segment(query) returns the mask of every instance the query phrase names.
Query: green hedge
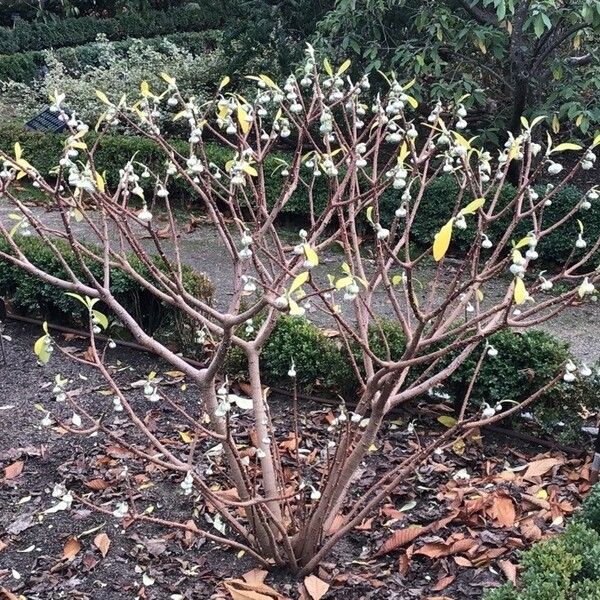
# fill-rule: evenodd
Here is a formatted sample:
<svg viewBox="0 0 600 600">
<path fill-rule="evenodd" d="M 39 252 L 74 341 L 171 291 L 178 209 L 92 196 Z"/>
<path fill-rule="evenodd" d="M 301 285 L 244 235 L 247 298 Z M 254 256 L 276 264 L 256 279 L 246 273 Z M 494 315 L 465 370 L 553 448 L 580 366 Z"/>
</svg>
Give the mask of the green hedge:
<svg viewBox="0 0 600 600">
<path fill-rule="evenodd" d="M 412 240 L 420 246 L 430 246 L 435 234 L 451 215 L 458 189 L 455 181 L 449 177 L 440 177 L 431 184 L 426 191 L 412 229 Z M 155 168 L 164 165 L 164 155 L 155 143 L 144 137 L 120 135 L 110 135 L 102 140 L 97 153 L 97 166 L 108 174 L 110 183 L 114 183 L 117 172 L 136 153 L 136 160 Z M 15 141 L 19 140 L 29 161 L 44 174 L 55 166 L 62 150 L 64 136 L 25 131 L 19 124 L 0 124 L 0 149 L 10 149 Z M 541 241 L 537 248 L 541 261 L 560 263 L 570 255 L 579 231 L 576 220 L 572 219 Z M 552 206 L 545 209 L 544 224 L 548 224 L 556 221 L 574 206 L 582 197 L 581 192 L 570 185 L 555 196 Z M 275 201 L 283 185 L 278 159 L 290 159 L 284 152 L 274 152 L 265 161 L 267 201 L 271 206 Z M 600 202 L 592 202 L 592 209 L 577 214 L 584 226 L 585 238 L 591 241 L 600 237 Z M 283 214 L 305 220 L 308 212 L 308 202 L 306 190 L 301 185 L 283 209 Z M 398 203 L 398 192 L 388 190 L 381 201 L 381 221 L 384 225 L 392 222 Z M 450 251 L 458 256 L 465 252 L 471 242 L 475 230 L 471 227 L 464 231 L 455 230 Z M 222 166 L 234 155 L 229 149 L 210 142 L 206 146 L 208 159 Z M 316 209 L 322 208 L 327 196 L 325 177 L 317 180 L 315 191 Z M 488 236 L 496 242 L 506 230 L 506 220 L 500 220 L 489 227 Z M 524 236 L 532 227 L 530 223 L 523 222 L 514 237 Z M 501 204 L 509 200 L 514 190 L 507 185 L 502 194 Z M 188 150 L 185 142 L 175 140 L 174 145 L 185 154 Z M 180 182 L 179 187 L 180 191 L 188 191 L 184 183 Z M 89 139 L 94 140 L 91 133 Z"/>
<path fill-rule="evenodd" d="M 484 600 L 600 600 L 600 486 L 596 485 L 583 503 L 581 510 L 561 535 L 536 544 L 522 555 L 521 564 L 523 571 L 518 589 L 511 583 L 507 583 L 500 587 L 485 594 Z"/>
<path fill-rule="evenodd" d="M 0 54 L 9 54 L 28 51 L 81 45 L 95 40 L 98 34 L 105 34 L 109 40 L 117 40 L 129 37 L 151 37 L 185 31 L 199 31 L 220 28 L 223 16 L 215 3 L 208 3 L 203 7 L 195 4 L 166 11 L 149 11 L 142 13 L 130 12 L 121 14 L 113 18 L 99 19 L 91 16 L 59 19 L 48 22 L 36 22 L 18 21 L 14 28 L 0 27 Z"/>
<path fill-rule="evenodd" d="M 30 82 L 37 77 L 40 69 L 46 62 L 44 51 L 29 51 L 0 56 L 0 81 Z M 221 37 L 221 33 L 216 30 L 197 32 L 182 32 L 148 38 L 144 37 L 145 44 L 159 51 L 164 48 L 167 41 L 194 54 L 199 55 L 216 47 Z M 55 51 L 56 56 L 69 71 L 80 71 L 90 66 L 99 65 L 104 47 L 103 43 L 89 43 L 84 45 L 60 48 Z M 136 38 L 130 38 L 114 42 L 112 48 L 119 53 L 125 54 Z"/>
<path fill-rule="evenodd" d="M 278 322 L 261 355 L 261 366 L 264 380 L 271 385 L 289 386 L 290 379 L 287 374 L 293 359 L 296 365 L 297 379 L 300 386 L 310 391 L 317 389 L 334 394 L 339 394 L 351 401 L 356 395 L 357 381 L 347 355 L 334 338 L 329 338 L 304 318 L 282 317 Z M 486 358 L 474 388 L 472 399 L 477 405 L 485 401 L 492 406 L 503 400 L 522 401 L 553 378 L 571 356 L 565 343 L 542 331 L 532 330 L 522 332 L 506 330 L 490 336 L 489 343 L 498 350 L 498 356 Z M 598 394 L 600 383 L 595 376 L 570 384 L 558 384 L 530 407 L 529 411 L 545 433 L 563 442 L 571 442 L 581 439 L 582 420 L 578 413 L 581 403 L 592 409 L 599 405 Z M 392 359 L 398 359 L 404 351 L 405 339 L 399 325 L 390 321 L 384 321 L 370 330 L 371 348 L 375 354 L 385 358 L 386 351 L 380 335 L 383 330 Z M 467 360 L 450 378 L 446 385 L 446 390 L 458 405 L 468 386 L 478 354 Z M 238 349 L 230 351 L 226 371 L 233 376 L 246 377 L 246 362 Z M 519 417 L 514 420 L 515 426 L 522 426 L 523 420 Z M 357 365 L 361 363 L 356 351 Z M 243 327 L 238 333 L 244 336 Z M 418 376 L 416 371 L 409 378 Z"/>
<path fill-rule="evenodd" d="M 9 301 L 14 310 L 27 316 L 46 319 L 68 324 L 79 325 L 84 324 L 87 317 L 84 307 L 67 295 L 63 290 L 44 282 L 6 261 L 0 260 L 0 295 Z M 116 298 L 146 331 L 151 334 L 161 331 L 170 334 L 179 324 L 181 316 L 178 310 L 164 304 L 120 269 L 111 269 L 111 289 Z M 68 279 L 68 276 L 60 262 L 49 247 L 39 237 L 20 237 L 18 241 L 19 246 L 30 262 L 55 276 Z M 211 282 L 205 275 L 185 266 L 184 271 L 184 284 L 187 290 L 195 296 L 208 302 L 212 302 L 213 290 Z M 56 243 L 66 261 L 74 272 L 85 281 L 85 277 L 72 251 L 66 242 L 57 239 Z M 151 280 L 148 270 L 140 261 L 131 256 L 130 261 L 138 273 Z M 102 279 L 102 265 L 90 260 L 88 266 L 96 278 Z M 0 251 L 10 254 L 13 253 L 5 239 L 0 241 Z M 160 268 L 166 268 L 157 257 L 156 264 Z"/>
</svg>

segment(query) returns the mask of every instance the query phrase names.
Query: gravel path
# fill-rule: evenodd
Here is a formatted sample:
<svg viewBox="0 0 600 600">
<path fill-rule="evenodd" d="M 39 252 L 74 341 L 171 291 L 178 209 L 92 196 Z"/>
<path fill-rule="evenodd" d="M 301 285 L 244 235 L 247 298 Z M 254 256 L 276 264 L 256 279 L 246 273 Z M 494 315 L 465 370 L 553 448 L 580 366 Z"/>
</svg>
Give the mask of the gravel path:
<svg viewBox="0 0 600 600">
<path fill-rule="evenodd" d="M 180 238 L 181 253 L 184 262 L 199 271 L 204 272 L 211 278 L 215 287 L 215 301 L 218 306 L 223 306 L 227 301 L 231 290 L 232 268 L 218 234 L 214 228 L 209 225 L 200 223 L 191 233 L 183 233 Z M 600 305 L 587 305 L 567 309 L 558 317 L 539 327 L 568 342 L 574 355 L 590 364 L 600 361 Z M 43 219 L 47 225 L 61 228 L 60 215 L 55 211 L 50 211 L 38 206 L 32 206 L 31 210 Z M 331 253 L 321 257 L 320 269 L 325 273 L 338 273 L 339 255 Z M 491 299 L 499 297 L 505 292 L 510 280 L 508 279 L 486 286 L 486 295 Z M 78 236 L 93 243 L 98 241 L 85 223 L 73 223 L 73 229 Z M 392 314 L 385 295 L 379 294 L 375 299 L 375 308 L 378 314 L 383 316 Z M 15 211 L 7 201 L 0 201 L 0 218 L 7 222 L 8 214 Z M 431 269 L 423 269 L 418 278 L 423 282 L 425 292 L 432 275 Z M 284 228 L 282 235 L 292 243 L 297 239 L 295 230 Z M 143 237 L 143 233 L 140 228 L 140 236 L 146 248 L 152 251 L 153 245 L 149 239 Z M 162 223 L 159 215 L 156 220 L 157 230 L 166 227 L 166 220 Z M 167 239 L 165 246 L 167 250 L 170 245 Z"/>
</svg>

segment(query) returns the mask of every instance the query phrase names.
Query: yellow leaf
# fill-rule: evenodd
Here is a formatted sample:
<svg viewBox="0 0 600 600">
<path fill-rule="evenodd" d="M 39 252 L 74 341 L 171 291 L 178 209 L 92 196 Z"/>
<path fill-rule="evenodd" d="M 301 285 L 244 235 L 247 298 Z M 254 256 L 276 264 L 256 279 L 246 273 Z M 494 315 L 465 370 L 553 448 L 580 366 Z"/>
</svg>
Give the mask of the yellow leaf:
<svg viewBox="0 0 600 600">
<path fill-rule="evenodd" d="M 529 245 L 532 239 L 531 237 L 524 237 L 516 244 L 512 247 L 516 250 L 525 246 Z"/>
<path fill-rule="evenodd" d="M 99 325 L 101 325 L 103 329 L 107 329 L 109 325 L 108 318 L 104 314 L 99 311 L 93 309 L 92 313 Z"/>
<path fill-rule="evenodd" d="M 140 88 L 142 95 L 142 96 L 146 97 L 151 96 L 150 88 L 148 82 L 144 80 L 144 81 L 141 82 Z"/>
<path fill-rule="evenodd" d="M 340 67 L 337 72 L 337 75 L 340 76 L 349 68 L 351 64 L 351 60 L 349 59 L 347 59 Z"/>
<path fill-rule="evenodd" d="M 406 98 L 407 101 L 413 109 L 416 109 L 417 108 L 419 104 L 417 100 L 413 97 L 409 95 L 407 95 Z"/>
<path fill-rule="evenodd" d="M 219 91 L 226 87 L 229 83 L 230 82 L 230 78 L 229 76 L 225 76 L 221 81 L 219 85 Z"/>
<path fill-rule="evenodd" d="M 439 417 L 436 420 L 446 427 L 450 428 L 454 426 L 457 422 L 457 419 L 451 416 L 447 415 L 443 415 Z"/>
<path fill-rule="evenodd" d="M 373 212 L 373 206 L 369 206 L 366 210 L 366 217 L 369 222 L 369 223 L 373 224 L 372 214 Z"/>
<path fill-rule="evenodd" d="M 404 141 L 400 149 L 398 158 L 398 162 L 401 167 L 404 163 L 404 161 L 409 154 L 409 150 L 406 141 Z"/>
<path fill-rule="evenodd" d="M 326 57 L 323 62 L 324 67 L 327 74 L 331 77 L 333 77 L 333 70 L 331 65 L 328 59 Z"/>
<path fill-rule="evenodd" d="M 259 77 L 266 85 L 272 89 L 279 89 L 277 85 L 275 83 L 269 76 L 262 74 Z"/>
<path fill-rule="evenodd" d="M 45 365 L 49 361 L 50 355 L 47 350 L 45 343 L 48 336 L 44 335 L 37 340 L 34 345 L 34 352 L 38 358 L 41 363 Z"/>
<path fill-rule="evenodd" d="M 314 266 L 318 266 L 319 262 L 319 259 L 317 253 L 311 248 L 309 244 L 305 243 L 303 246 L 306 259 Z"/>
<path fill-rule="evenodd" d="M 303 316 L 305 312 L 303 308 L 299 306 L 297 302 L 291 298 L 288 299 L 289 310 L 289 314 L 292 316 Z"/>
<path fill-rule="evenodd" d="M 237 116 L 241 129 L 244 134 L 248 133 L 250 129 L 250 124 L 248 120 L 248 114 L 241 104 L 238 104 L 237 111 Z"/>
<path fill-rule="evenodd" d="M 309 277 L 309 271 L 302 273 L 295 277 L 290 288 L 290 294 L 298 289 L 308 281 Z"/>
<path fill-rule="evenodd" d="M 102 193 L 106 192 L 105 191 L 105 183 L 104 179 L 100 173 L 96 173 L 96 182 L 98 190 Z"/>
<path fill-rule="evenodd" d="M 552 124 L 552 130 L 555 134 L 560 132 L 560 122 L 556 113 L 553 115 Z"/>
<path fill-rule="evenodd" d="M 181 438 L 184 443 L 189 444 L 191 443 L 193 438 L 192 437 L 189 432 L 181 431 L 180 430 L 179 434 Z"/>
<path fill-rule="evenodd" d="M 112 104 L 109 100 L 105 93 L 99 90 L 96 90 L 96 96 L 104 103 L 108 105 L 112 106 Z"/>
<path fill-rule="evenodd" d="M 478 198 L 474 200 L 461 210 L 459 214 L 462 215 L 469 215 L 473 214 L 480 208 L 485 204 L 485 198 L 481 197 L 483 198 Z"/>
<path fill-rule="evenodd" d="M 481 302 L 482 300 L 483 302 L 484 296 L 483 292 L 479 289 L 477 289 L 476 291 L 476 295 L 477 299 Z"/>
<path fill-rule="evenodd" d="M 339 290 L 353 283 L 354 280 L 352 276 L 347 276 L 339 279 L 336 283 L 336 289 Z"/>
<path fill-rule="evenodd" d="M 249 163 L 244 163 L 242 167 L 243 171 L 250 175 L 254 177 L 258 177 L 258 173 L 255 168 L 248 164 Z"/>
<path fill-rule="evenodd" d="M 15 156 L 15 157 L 18 162 L 19 158 L 20 160 L 22 155 L 22 150 L 21 146 L 19 142 L 16 142 L 14 146 Z"/>
<path fill-rule="evenodd" d="M 435 261 L 439 261 L 443 259 L 449 247 L 451 241 L 453 225 L 453 219 L 450 219 L 440 230 L 435 236 L 433 247 L 433 256 Z"/>
<path fill-rule="evenodd" d="M 523 281 L 521 278 L 516 278 L 514 288 L 514 300 L 517 305 L 521 305 L 527 300 L 528 294 Z"/>
<path fill-rule="evenodd" d="M 170 85 L 174 85 L 175 83 L 175 79 L 168 75 L 167 73 L 163 72 L 161 74 L 161 78 Z"/>
<path fill-rule="evenodd" d="M 593 141 L 593 147 L 600 145 L 600 134 L 596 136 Z"/>
<path fill-rule="evenodd" d="M 560 144 L 554 148 L 552 150 L 553 154 L 555 152 L 570 151 L 577 151 L 582 149 L 583 148 L 579 145 L 574 143 L 565 142 Z"/>
</svg>

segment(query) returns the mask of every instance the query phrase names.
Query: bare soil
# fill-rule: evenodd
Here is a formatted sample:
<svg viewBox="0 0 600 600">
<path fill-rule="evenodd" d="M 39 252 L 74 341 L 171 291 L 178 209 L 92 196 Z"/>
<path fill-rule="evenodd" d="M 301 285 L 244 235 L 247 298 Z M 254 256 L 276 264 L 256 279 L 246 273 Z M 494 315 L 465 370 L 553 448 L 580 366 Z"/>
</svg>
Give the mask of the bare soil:
<svg viewBox="0 0 600 600">
<path fill-rule="evenodd" d="M 75 500 L 70 510 L 45 512 L 59 502 L 52 494 L 55 484 L 64 484 L 70 490 L 112 510 L 117 502 L 130 496 L 156 516 L 184 522 L 191 518 L 208 529 L 209 510 L 192 496 L 183 496 L 176 477 L 138 462 L 102 436 L 75 437 L 58 427 L 42 428 L 43 407 L 57 409 L 50 383 L 56 373 L 69 378 L 87 407 L 106 405 L 107 421 L 114 433 L 135 435 L 126 421 L 111 413 L 111 400 L 100 393 L 106 386 L 96 371 L 56 354 L 48 367 L 38 367 L 31 346 L 40 333 L 36 328 L 10 322 L 8 328 L 7 365 L 0 369 L 0 474 L 7 476 L 0 480 L 0 597 L 36 600 L 126 600 L 137 597 L 151 600 L 225 598 L 221 582 L 257 567 L 253 560 L 201 538 L 152 525 L 135 525 L 95 511 Z M 324 600 L 447 598 L 453 600 L 481 598 L 485 590 L 504 582 L 505 561 L 516 565 L 518 551 L 542 536 L 559 530 L 588 488 L 587 467 L 580 458 L 554 454 L 556 466 L 538 480 L 526 482 L 503 475 L 508 467 L 526 466 L 541 449 L 515 445 L 515 441 L 485 437 L 483 444 L 468 441 L 466 448 L 433 457 L 391 495 L 385 507 L 348 536 L 323 563 L 317 574 L 332 585 Z M 400 416 L 377 442 L 377 449 L 356 480 L 356 498 L 377 475 L 422 444 L 436 425 L 433 407 L 423 406 L 413 434 L 407 427 L 409 416 Z M 149 355 L 119 348 L 108 357 L 116 378 L 124 387 L 154 371 L 164 376 L 164 382 L 191 411 L 195 402 L 193 386 L 182 391 L 180 380 L 171 381 L 165 373 L 170 368 Z M 185 451 L 185 442 L 177 436 L 186 428 L 176 413 L 134 398 L 134 405 L 149 426 L 176 451 Z M 450 516 L 450 521 L 414 542 L 377 557 L 377 549 L 396 531 L 411 525 L 430 525 Z M 326 431 L 327 407 L 303 402 L 303 444 L 310 449 Z M 288 598 L 302 598 L 300 584 L 292 573 L 281 570 L 270 573 L 266 582 Z M 472 550 L 430 558 L 423 548 L 469 537 Z M 492 509 L 486 509 L 482 497 L 494 502 L 507 496 L 517 516 L 513 523 L 500 524 Z M 291 421 L 289 400 L 273 399 L 272 408 L 279 435 L 284 437 Z M 93 542 L 98 533 L 106 533 L 112 542 L 104 558 Z M 526 501 L 525 493 L 548 498 L 547 511 Z M 77 537 L 78 551 L 70 558 L 63 557 Z M 62 342 L 85 350 L 86 344 L 74 338 Z M 22 472 L 14 477 L 14 464 L 22 463 Z M 461 470 L 468 474 L 468 480 L 456 477 Z M 241 432 L 248 424 L 241 418 L 238 424 Z M 127 464 L 128 477 L 121 476 Z"/>
</svg>

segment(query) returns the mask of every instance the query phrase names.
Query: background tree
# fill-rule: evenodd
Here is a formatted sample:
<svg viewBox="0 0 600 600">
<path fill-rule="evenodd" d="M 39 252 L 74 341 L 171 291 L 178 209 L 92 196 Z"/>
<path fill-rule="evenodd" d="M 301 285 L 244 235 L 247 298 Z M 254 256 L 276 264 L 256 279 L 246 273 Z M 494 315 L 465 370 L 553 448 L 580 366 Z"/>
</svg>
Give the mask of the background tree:
<svg viewBox="0 0 600 600">
<path fill-rule="evenodd" d="M 584 134 L 600 120 L 600 106 L 597 101 L 600 78 L 598 58 L 598 36 L 600 32 L 600 5 L 594 0 L 441 0 L 337 0 L 334 9 L 318 24 L 318 45 L 345 56 L 350 51 L 367 63 L 367 70 L 391 68 L 409 80 L 415 74 L 420 82 L 419 90 L 423 97 L 433 100 L 450 91 L 456 99 L 468 93 L 467 106 L 476 106 L 480 115 L 474 114 L 476 125 L 498 140 L 498 131 L 506 128 L 515 133 L 519 130 L 521 115 L 556 114 L 555 128 L 560 119 L 569 118 Z"/>
</svg>

